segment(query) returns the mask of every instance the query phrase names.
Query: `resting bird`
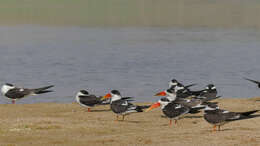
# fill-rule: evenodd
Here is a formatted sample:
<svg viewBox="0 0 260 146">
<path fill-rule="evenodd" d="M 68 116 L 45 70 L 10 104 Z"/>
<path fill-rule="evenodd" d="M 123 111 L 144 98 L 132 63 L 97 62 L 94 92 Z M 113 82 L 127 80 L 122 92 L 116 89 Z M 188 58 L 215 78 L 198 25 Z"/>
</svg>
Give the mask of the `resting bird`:
<svg viewBox="0 0 260 146">
<path fill-rule="evenodd" d="M 178 85 L 179 87 L 183 87 L 187 89 L 192 86 L 198 85 L 196 84 L 190 84 L 186 86 L 185 86 L 181 83 L 176 80 L 177 79 L 172 79 L 169 83 L 169 88 L 172 88 L 173 86 L 173 88 Z"/>
<path fill-rule="evenodd" d="M 220 127 L 225 124 L 232 121 L 247 119 L 252 118 L 255 116 L 250 115 L 256 112 L 258 112 L 258 110 L 254 110 L 245 112 L 230 112 L 226 110 L 221 109 L 220 110 L 218 106 L 213 104 L 214 105 L 208 105 L 204 110 L 204 118 L 206 121 L 214 126 L 213 129 L 213 131 L 216 131 L 216 127 L 218 126 L 218 131 L 220 131 Z"/>
<path fill-rule="evenodd" d="M 167 97 L 162 98 L 157 102 L 150 106 L 150 107 L 147 111 L 152 110 L 150 109 L 156 108 L 160 106 L 164 114 L 169 118 L 170 118 L 170 126 L 172 122 L 172 119 L 174 119 L 176 124 L 180 116 L 184 115 L 188 113 L 193 114 L 199 113 L 201 109 L 203 109 L 205 108 L 207 104 L 214 104 L 207 101 L 211 101 L 207 99 L 198 99 L 192 98 L 194 99 L 188 99 L 180 98 L 174 93 L 173 89 L 169 89 L 162 92 L 156 94 L 156 96 L 160 96 L 162 95 Z M 214 98 L 210 99 L 213 100 L 213 99 Z"/>
<path fill-rule="evenodd" d="M 119 91 L 117 90 L 112 90 L 112 91 L 104 96 L 103 99 L 107 99 L 111 98 L 110 107 L 113 112 L 117 114 L 116 120 L 118 120 L 118 116 L 121 115 L 122 115 L 122 119 L 123 121 L 125 116 L 130 114 L 131 113 L 139 112 L 143 112 L 143 109 L 150 107 L 148 106 L 138 106 L 131 103 L 130 104 L 131 100 L 132 102 L 131 97 L 122 97 Z"/>
<path fill-rule="evenodd" d="M 17 87 L 9 83 L 7 83 L 3 85 L 1 89 L 2 94 L 7 97 L 7 98 L 12 99 L 12 103 L 15 104 L 15 101 L 18 99 L 20 99 L 28 96 L 41 94 L 50 92 L 54 92 L 51 90 L 46 90 L 52 87 L 54 87 L 54 85 L 47 86 L 39 88 L 30 89 L 26 88 Z"/>
<path fill-rule="evenodd" d="M 88 91 L 84 90 L 81 90 L 77 93 L 76 98 L 77 104 L 78 102 L 81 106 L 86 107 L 88 108 L 88 112 L 92 111 L 90 109 L 90 108 L 95 106 L 98 105 L 105 105 L 110 103 L 110 100 L 101 100 L 102 97 L 98 97 L 92 94 L 89 94 Z"/>
<path fill-rule="evenodd" d="M 171 101 L 167 98 L 161 98 L 159 101 L 153 104 L 146 110 L 147 112 L 153 109 L 161 106 L 162 111 L 166 117 L 168 117 L 170 120 L 169 124 L 171 127 L 172 123 L 172 120 L 175 120 L 175 124 L 177 124 L 177 121 L 181 116 L 186 114 L 189 113 L 190 109 L 190 108 L 181 104 L 178 104 Z"/>
<path fill-rule="evenodd" d="M 217 96 L 217 92 L 218 93 L 215 86 L 212 84 L 208 84 L 210 85 L 207 85 L 203 92 L 201 92 L 199 96 L 198 96 L 194 98 L 203 99 L 212 100 L 218 98 L 216 97 L 220 97 L 221 96 Z"/>
<path fill-rule="evenodd" d="M 244 79 L 254 83 L 257 84 L 258 88 L 260 88 L 260 82 L 258 81 L 246 78 L 244 78 Z"/>
</svg>

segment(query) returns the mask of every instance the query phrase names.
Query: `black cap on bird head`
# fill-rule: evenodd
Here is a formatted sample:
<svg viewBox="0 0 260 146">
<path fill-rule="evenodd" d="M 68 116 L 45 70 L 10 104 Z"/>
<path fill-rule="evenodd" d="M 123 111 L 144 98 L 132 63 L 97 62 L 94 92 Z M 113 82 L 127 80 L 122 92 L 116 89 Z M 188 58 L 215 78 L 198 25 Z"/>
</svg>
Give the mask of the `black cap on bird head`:
<svg viewBox="0 0 260 146">
<path fill-rule="evenodd" d="M 115 95 L 121 95 L 119 91 L 117 90 L 112 90 L 111 93 Z"/>
<path fill-rule="evenodd" d="M 87 95 L 89 94 L 88 91 L 84 90 L 80 90 L 81 93 Z"/>
</svg>

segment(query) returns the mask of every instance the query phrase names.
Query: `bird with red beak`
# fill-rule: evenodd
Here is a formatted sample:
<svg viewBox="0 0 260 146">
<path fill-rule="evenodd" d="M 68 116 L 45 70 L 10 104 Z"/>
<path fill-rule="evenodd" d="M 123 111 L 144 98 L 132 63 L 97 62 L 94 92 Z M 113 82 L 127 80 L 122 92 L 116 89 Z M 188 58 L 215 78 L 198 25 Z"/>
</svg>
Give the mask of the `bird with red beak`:
<svg viewBox="0 0 260 146">
<path fill-rule="evenodd" d="M 183 105 L 175 103 L 171 101 L 167 98 L 163 98 L 161 99 L 157 102 L 153 104 L 146 110 L 147 112 L 155 108 L 157 108 L 161 106 L 162 111 L 166 117 L 167 117 L 171 120 L 170 121 L 169 125 L 171 126 L 172 124 L 172 120 L 175 120 L 175 124 L 177 124 L 177 119 L 178 121 L 179 117 L 189 112 L 190 110 L 191 109 Z"/>
<path fill-rule="evenodd" d="M 131 113 L 139 112 L 143 112 L 143 109 L 150 107 L 148 106 L 138 106 L 131 103 L 130 101 L 132 101 L 131 98 L 132 97 L 122 97 L 119 91 L 117 90 L 112 90 L 112 91 L 104 96 L 103 95 L 103 99 L 106 99 L 111 98 L 110 107 L 113 112 L 117 114 L 117 116 L 116 120 L 118 120 L 119 115 L 122 115 L 122 120 L 124 120 L 125 116 L 130 114 Z"/>
</svg>

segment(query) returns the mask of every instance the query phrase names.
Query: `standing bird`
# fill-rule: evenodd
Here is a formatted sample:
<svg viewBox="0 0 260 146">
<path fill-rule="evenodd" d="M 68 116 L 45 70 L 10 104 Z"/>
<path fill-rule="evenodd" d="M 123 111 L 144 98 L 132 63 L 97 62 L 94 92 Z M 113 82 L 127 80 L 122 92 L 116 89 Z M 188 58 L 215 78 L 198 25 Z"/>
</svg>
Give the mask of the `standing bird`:
<svg viewBox="0 0 260 146">
<path fill-rule="evenodd" d="M 47 86 L 39 88 L 30 89 L 26 88 L 23 88 L 17 87 L 9 83 L 7 83 L 3 85 L 1 89 L 2 94 L 8 98 L 12 99 L 12 103 L 15 104 L 15 101 L 18 99 L 24 98 L 24 97 L 36 95 L 50 92 L 54 92 L 51 90 L 46 90 L 52 87 L 54 87 L 54 85 Z"/>
<path fill-rule="evenodd" d="M 107 99 L 111 98 L 110 107 L 113 112 L 117 114 L 116 120 L 118 120 L 118 116 L 121 115 L 122 115 L 122 120 L 124 120 L 124 117 L 129 114 L 131 113 L 138 112 L 143 112 L 143 109 L 150 107 L 148 106 L 138 106 L 131 103 L 130 104 L 131 100 L 132 102 L 131 97 L 122 97 L 119 91 L 117 90 L 112 90 L 112 91 L 104 96 L 103 95 L 103 99 Z"/>
<path fill-rule="evenodd" d="M 258 88 L 260 88 L 260 82 L 258 81 L 246 78 L 244 78 L 244 79 L 254 83 L 257 84 Z"/>
<path fill-rule="evenodd" d="M 177 124 L 177 120 L 182 116 L 188 113 L 189 113 L 190 109 L 189 107 L 179 104 L 172 102 L 167 98 L 161 98 L 159 101 L 153 104 L 146 110 L 147 112 L 153 109 L 161 106 L 162 111 L 166 117 L 168 117 L 170 120 L 169 124 L 171 127 L 172 123 L 172 120 L 175 120 L 175 124 Z"/>
<path fill-rule="evenodd" d="M 90 109 L 90 108 L 95 106 L 98 105 L 105 105 L 110 103 L 110 100 L 101 100 L 102 97 L 98 97 L 92 94 L 89 94 L 88 91 L 84 90 L 80 90 L 77 94 L 76 96 L 76 100 L 81 106 L 86 107 L 88 108 L 88 112 L 92 111 Z"/>
<path fill-rule="evenodd" d="M 218 131 L 220 131 L 220 126 L 221 126 L 229 122 L 233 121 L 247 119 L 255 117 L 250 114 L 252 114 L 256 112 L 258 112 L 258 110 L 254 110 L 245 112 L 230 112 L 226 110 L 221 109 L 220 110 L 218 106 L 213 104 L 214 105 L 207 105 L 207 106 L 204 110 L 204 119 L 209 123 L 213 125 L 213 131 L 216 131 L 216 127 L 218 126 Z"/>
<path fill-rule="evenodd" d="M 181 97 L 179 97 L 178 93 L 176 94 L 175 95 L 173 89 L 169 89 L 167 90 L 166 90 L 156 94 L 155 96 L 167 96 L 164 98 L 167 98 L 170 102 L 174 102 L 174 103 L 183 105 L 189 108 L 190 109 L 189 113 L 194 114 L 200 112 L 200 110 L 205 108 L 208 103 L 209 105 L 209 101 L 219 98 L 221 96 L 216 97 L 206 98 L 199 98 L 185 99 Z"/>
</svg>

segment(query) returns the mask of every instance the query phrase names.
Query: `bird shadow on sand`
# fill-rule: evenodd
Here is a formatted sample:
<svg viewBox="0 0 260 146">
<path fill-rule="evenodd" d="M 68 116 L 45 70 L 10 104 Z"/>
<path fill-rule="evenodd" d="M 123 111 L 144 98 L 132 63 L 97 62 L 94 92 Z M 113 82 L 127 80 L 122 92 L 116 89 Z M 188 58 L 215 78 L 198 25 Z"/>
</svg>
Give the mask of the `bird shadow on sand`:
<svg viewBox="0 0 260 146">
<path fill-rule="evenodd" d="M 91 112 L 104 112 L 111 111 L 111 109 L 102 109 L 98 110 L 91 110 Z"/>
<path fill-rule="evenodd" d="M 202 118 L 204 116 L 184 116 L 186 117 L 182 117 L 179 119 L 187 118 L 191 119 L 196 118 Z M 162 118 L 168 118 L 164 115 L 161 115 Z"/>
<path fill-rule="evenodd" d="M 114 121 L 116 122 L 129 123 L 144 123 L 144 121 L 140 121 L 130 120 L 117 120 L 119 121 Z"/>
<path fill-rule="evenodd" d="M 186 116 L 183 118 L 190 118 L 188 119 L 198 118 L 202 118 L 204 116 L 195 116 L 191 115 L 193 116 Z"/>
</svg>

